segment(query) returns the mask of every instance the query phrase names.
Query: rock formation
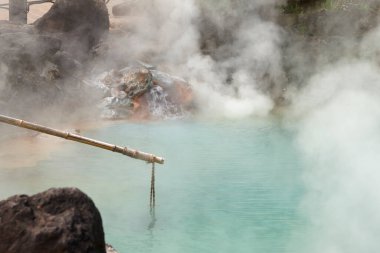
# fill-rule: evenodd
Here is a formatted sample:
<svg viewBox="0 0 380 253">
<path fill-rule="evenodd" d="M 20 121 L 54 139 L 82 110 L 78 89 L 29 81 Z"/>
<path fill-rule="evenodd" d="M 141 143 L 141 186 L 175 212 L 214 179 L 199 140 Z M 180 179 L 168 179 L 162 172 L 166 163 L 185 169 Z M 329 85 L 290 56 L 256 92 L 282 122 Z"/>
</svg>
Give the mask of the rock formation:
<svg viewBox="0 0 380 253">
<path fill-rule="evenodd" d="M 108 32 L 110 25 L 107 6 L 103 0 L 56 0 L 50 10 L 42 17 L 36 21 L 34 25 L 38 32 L 43 34 L 48 33 L 62 33 L 65 35 L 61 38 L 64 42 L 63 45 L 66 51 L 77 54 L 87 54 L 90 49 L 97 45 L 104 35 Z"/>
<path fill-rule="evenodd" d="M 182 117 L 186 111 L 192 110 L 193 104 L 193 94 L 189 84 L 182 79 L 157 70 L 153 66 L 147 67 L 142 64 L 138 66 L 133 66 L 118 70 L 113 70 L 102 74 L 97 80 L 88 81 L 94 86 L 99 88 L 104 93 L 104 98 L 100 106 L 103 111 L 103 118 L 114 119 L 124 118 L 128 117 L 137 119 L 175 117 Z"/>
<path fill-rule="evenodd" d="M 79 190 L 74 188 L 63 188 L 61 189 L 51 189 L 41 193 L 32 196 L 22 195 L 17 195 L 0 202 L 0 252 L 7 253 L 86 253 L 105 253 L 106 251 L 101 215 L 93 202 L 89 197 Z"/>
</svg>

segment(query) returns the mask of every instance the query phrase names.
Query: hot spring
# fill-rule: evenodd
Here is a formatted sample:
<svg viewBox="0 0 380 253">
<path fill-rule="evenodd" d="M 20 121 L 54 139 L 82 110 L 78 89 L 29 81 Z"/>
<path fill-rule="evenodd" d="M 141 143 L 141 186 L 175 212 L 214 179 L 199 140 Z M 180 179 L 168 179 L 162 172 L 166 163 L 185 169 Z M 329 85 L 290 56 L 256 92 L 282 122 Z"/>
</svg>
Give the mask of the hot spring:
<svg viewBox="0 0 380 253">
<path fill-rule="evenodd" d="M 234 250 L 240 252 L 291 252 L 291 241 L 306 225 L 306 221 L 299 211 L 300 201 L 304 193 L 304 187 L 301 179 L 302 169 L 298 152 L 294 146 L 293 133 L 283 128 L 274 120 L 217 121 L 213 122 L 195 121 L 179 121 L 141 124 L 124 122 L 99 129 L 87 131 L 85 135 L 110 142 L 125 144 L 164 156 L 167 163 L 163 166 L 156 165 L 156 220 L 153 224 L 149 211 L 150 165 L 121 156 L 74 143 L 66 142 L 50 153 L 48 157 L 31 167 L 11 168 L 1 168 L 0 198 L 4 198 L 15 193 L 36 193 L 50 187 L 71 186 L 77 187 L 88 193 L 93 199 L 102 213 L 106 234 L 106 240 L 121 252 L 230 252 Z M 21 159 L 29 153 L 16 155 Z"/>
<path fill-rule="evenodd" d="M 28 43 L 40 37 L 25 30 L 22 36 L 28 40 L 24 43 L 18 39 L 19 33 L 12 33 L 16 39 L 3 41 L 6 55 L 28 49 L 14 58 L 0 57 L 0 97 L 1 113 L 62 129 L 73 122 L 99 119 L 98 92 L 87 89 L 86 80 L 91 80 L 101 73 L 116 73 L 134 63 L 150 66 L 188 84 L 189 90 L 179 89 L 170 94 L 156 88 L 145 105 L 154 110 L 151 116 L 131 118 L 105 123 L 99 121 L 93 126 L 80 128 L 83 136 L 148 152 L 165 158 L 165 165 L 156 165 L 156 202 L 155 217 L 151 216 L 149 208 L 151 165 L 101 150 L 40 135 L 14 135 L 13 128 L 1 127 L 0 148 L 0 200 L 15 194 L 33 194 L 51 187 L 76 187 L 87 193 L 94 201 L 102 214 L 106 240 L 121 252 L 173 252 L 338 253 L 379 253 L 380 217 L 379 168 L 380 136 L 380 4 L 378 0 L 311 1 L 307 0 L 224 0 L 165 0 L 127 1 L 124 17 L 111 16 L 111 29 L 107 28 L 112 6 L 103 3 L 107 35 L 90 51 L 94 58 L 87 59 L 88 55 L 76 54 L 80 48 L 75 42 L 88 33 L 79 30 L 70 34 L 80 37 L 61 38 L 66 47 L 58 48 L 59 56 L 70 56 L 67 66 L 71 74 L 61 77 L 52 64 L 43 57 L 53 43 L 45 45 Z M 30 68 L 25 62 L 24 52 L 34 57 L 36 49 L 46 68 Z M 125 84 L 110 88 L 111 99 L 127 99 Z M 148 76 L 144 90 L 153 88 L 153 76 Z M 75 57 L 82 58 L 85 68 L 77 70 Z M 145 104 L 136 97 L 129 105 L 138 107 Z M 177 93 L 178 108 L 167 102 Z M 43 78 L 45 87 L 36 82 L 24 73 L 28 73 L 37 80 Z M 183 99 L 189 103 L 185 112 L 181 111 Z M 90 21 L 88 28 L 97 27 Z M 50 88 L 55 96 L 47 95 Z"/>
</svg>

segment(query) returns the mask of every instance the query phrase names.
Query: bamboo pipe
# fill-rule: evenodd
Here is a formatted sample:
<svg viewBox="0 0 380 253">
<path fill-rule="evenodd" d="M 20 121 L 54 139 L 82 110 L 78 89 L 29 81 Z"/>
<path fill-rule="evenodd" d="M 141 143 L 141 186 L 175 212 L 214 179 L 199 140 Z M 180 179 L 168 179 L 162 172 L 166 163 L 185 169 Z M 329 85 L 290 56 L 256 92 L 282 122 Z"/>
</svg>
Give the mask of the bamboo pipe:
<svg viewBox="0 0 380 253">
<path fill-rule="evenodd" d="M 143 152 L 125 147 L 118 146 L 111 144 L 95 140 L 75 134 L 54 129 L 50 128 L 40 125 L 18 119 L 5 116 L 0 114 L 0 122 L 1 122 L 19 127 L 28 129 L 39 132 L 73 141 L 74 141 L 89 145 L 104 149 L 115 152 L 137 159 L 145 161 L 149 163 L 155 163 L 164 164 L 164 159 L 155 155 Z"/>
</svg>

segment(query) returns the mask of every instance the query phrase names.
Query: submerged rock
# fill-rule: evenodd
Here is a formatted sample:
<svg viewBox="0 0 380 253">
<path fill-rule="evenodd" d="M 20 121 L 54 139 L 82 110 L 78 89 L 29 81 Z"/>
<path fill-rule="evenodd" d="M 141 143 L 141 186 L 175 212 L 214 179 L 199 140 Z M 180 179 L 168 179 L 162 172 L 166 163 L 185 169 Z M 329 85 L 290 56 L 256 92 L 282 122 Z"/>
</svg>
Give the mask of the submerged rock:
<svg viewBox="0 0 380 253">
<path fill-rule="evenodd" d="M 0 202 L 0 252 L 13 253 L 60 253 L 64 252 L 69 253 L 105 253 L 106 251 L 101 215 L 93 202 L 89 197 L 79 190 L 75 188 L 62 188 L 60 189 L 51 189 L 41 193 L 32 196 L 22 195 L 17 195 Z"/>
</svg>

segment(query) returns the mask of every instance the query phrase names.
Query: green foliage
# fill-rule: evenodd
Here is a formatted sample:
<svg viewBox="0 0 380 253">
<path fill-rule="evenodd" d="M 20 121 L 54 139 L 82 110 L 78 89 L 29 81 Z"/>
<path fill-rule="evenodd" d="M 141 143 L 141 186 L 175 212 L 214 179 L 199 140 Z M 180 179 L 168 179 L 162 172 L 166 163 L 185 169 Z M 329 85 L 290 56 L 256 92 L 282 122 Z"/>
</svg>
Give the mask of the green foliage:
<svg viewBox="0 0 380 253">
<path fill-rule="evenodd" d="M 326 0 L 322 3 L 321 7 L 324 9 L 332 9 L 337 6 L 336 1 L 332 0 Z"/>
<path fill-rule="evenodd" d="M 308 11 L 334 10 L 339 10 L 351 8 L 355 8 L 360 9 L 366 11 L 370 11 L 371 9 L 370 3 L 366 0 L 330 0 L 312 1 L 292 0 L 288 0 L 286 5 L 282 6 L 283 13 L 290 14 L 299 14 L 304 13 Z"/>
<path fill-rule="evenodd" d="M 282 9 L 283 13 L 290 14 L 298 14 L 302 12 L 303 10 L 302 6 L 297 2 L 292 2 L 294 3 L 289 3 L 283 6 L 282 5 Z"/>
</svg>

